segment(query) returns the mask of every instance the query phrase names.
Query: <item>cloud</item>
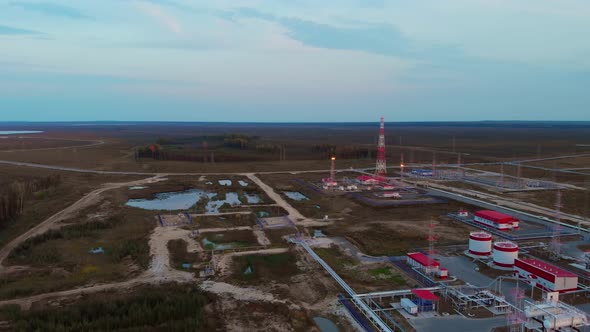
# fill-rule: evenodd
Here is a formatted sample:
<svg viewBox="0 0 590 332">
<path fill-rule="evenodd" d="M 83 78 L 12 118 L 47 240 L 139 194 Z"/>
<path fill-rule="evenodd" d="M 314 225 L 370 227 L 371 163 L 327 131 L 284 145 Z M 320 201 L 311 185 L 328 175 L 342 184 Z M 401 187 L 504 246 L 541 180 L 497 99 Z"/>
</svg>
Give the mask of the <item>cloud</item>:
<svg viewBox="0 0 590 332">
<path fill-rule="evenodd" d="M 41 35 L 42 33 L 40 32 L 31 30 L 16 28 L 13 27 L 0 25 L 0 35 Z"/>
<path fill-rule="evenodd" d="M 18 7 L 28 11 L 41 13 L 46 15 L 76 19 L 89 19 L 90 17 L 86 15 L 79 10 L 75 8 L 56 4 L 48 3 L 41 3 L 19 2 L 12 2 L 10 6 Z"/>
<path fill-rule="evenodd" d="M 146 15 L 152 18 L 168 30 L 174 33 L 179 36 L 184 35 L 184 31 L 181 25 L 177 19 L 173 16 L 169 14 L 165 11 L 159 6 L 154 4 L 143 1 L 134 1 L 134 6 Z"/>
<path fill-rule="evenodd" d="M 329 49 L 361 51 L 374 54 L 400 56 L 416 55 L 417 44 L 404 36 L 396 26 L 390 24 L 370 25 L 364 24 L 360 27 L 342 27 L 289 17 L 278 17 L 270 14 L 264 13 L 252 8 L 241 8 L 232 16 L 236 17 L 253 18 L 276 23 L 288 29 L 287 36 L 304 44 L 310 46 Z"/>
</svg>

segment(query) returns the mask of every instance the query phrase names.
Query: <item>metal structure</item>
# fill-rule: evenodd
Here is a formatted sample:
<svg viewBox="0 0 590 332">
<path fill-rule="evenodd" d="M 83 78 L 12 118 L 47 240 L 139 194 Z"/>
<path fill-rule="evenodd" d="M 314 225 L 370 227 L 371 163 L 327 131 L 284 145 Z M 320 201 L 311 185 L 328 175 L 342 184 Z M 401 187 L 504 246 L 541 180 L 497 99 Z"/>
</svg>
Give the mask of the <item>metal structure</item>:
<svg viewBox="0 0 590 332">
<path fill-rule="evenodd" d="M 378 145 L 378 154 L 377 158 L 376 165 L 375 175 L 382 176 L 386 175 L 387 171 L 386 167 L 385 144 L 384 122 L 384 118 L 385 117 L 381 116 L 380 121 L 380 127 Z"/>
<path fill-rule="evenodd" d="M 435 233 L 435 229 L 436 225 L 435 225 L 433 220 L 431 218 L 429 225 L 429 233 L 427 237 L 427 240 L 429 244 L 428 255 L 428 263 L 431 264 L 436 261 L 434 259 L 435 252 L 434 245 L 437 239 Z"/>
<path fill-rule="evenodd" d="M 382 313 L 390 317 L 384 317 L 393 327 L 384 322 L 384 320 L 370 307 L 371 303 L 368 304 L 356 294 L 356 293 L 323 259 L 319 257 L 307 243 L 303 240 L 292 239 L 290 240 L 302 246 L 312 258 L 313 258 L 327 271 L 346 292 L 350 298 L 350 302 L 358 309 L 371 324 L 373 328 L 379 331 L 389 332 L 396 331 L 403 331 L 405 330 L 387 314 Z"/>
<path fill-rule="evenodd" d="M 523 304 L 523 300 L 525 296 L 524 290 L 520 286 L 519 280 L 517 278 L 516 283 L 516 287 L 511 290 L 510 293 L 512 297 L 514 305 L 516 306 L 517 310 L 513 310 L 511 314 L 507 315 L 507 325 L 510 332 L 521 332 L 523 329 L 523 325 L 526 321 L 526 317 L 522 310 Z"/>
<path fill-rule="evenodd" d="M 559 188 L 556 193 L 555 210 L 555 219 L 558 223 L 553 224 L 552 228 L 553 232 L 551 243 L 551 250 L 550 248 L 551 259 L 555 261 L 559 260 L 561 256 L 561 231 L 562 229 L 559 223 L 561 220 L 561 206 L 562 208 L 561 199 L 561 191 Z"/>
<path fill-rule="evenodd" d="M 587 316 L 583 311 L 559 301 L 557 293 L 547 293 L 546 301 L 540 303 L 536 303 L 525 299 L 524 315 L 525 313 L 527 320 L 524 325 L 528 330 L 537 331 L 580 331 L 582 327 L 590 325 Z"/>
<path fill-rule="evenodd" d="M 331 158 L 331 163 L 330 176 L 330 180 L 331 182 L 335 182 L 335 162 L 336 158 L 334 156 L 332 157 Z"/>
</svg>

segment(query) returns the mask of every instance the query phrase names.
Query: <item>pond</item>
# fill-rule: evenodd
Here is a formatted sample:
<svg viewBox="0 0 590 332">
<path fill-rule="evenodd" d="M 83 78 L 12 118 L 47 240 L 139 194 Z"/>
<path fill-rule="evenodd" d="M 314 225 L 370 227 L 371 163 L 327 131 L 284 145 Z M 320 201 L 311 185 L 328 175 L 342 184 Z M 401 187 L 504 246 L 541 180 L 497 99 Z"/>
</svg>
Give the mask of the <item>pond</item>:
<svg viewBox="0 0 590 332">
<path fill-rule="evenodd" d="M 314 317 L 313 319 L 316 325 L 317 325 L 321 332 L 339 332 L 339 329 L 336 324 L 334 324 L 331 320 L 321 317 Z"/>
<path fill-rule="evenodd" d="M 27 134 L 32 134 L 43 133 L 43 131 L 0 131 L 0 135 L 10 135 Z"/>
<path fill-rule="evenodd" d="M 202 198 L 207 197 L 207 193 L 198 189 L 185 190 L 187 191 L 160 193 L 156 194 L 154 198 L 150 199 L 131 199 L 125 204 L 128 206 L 149 210 L 166 210 L 170 211 L 177 210 L 185 210 L 191 207 L 201 200 Z"/>
<path fill-rule="evenodd" d="M 230 180 L 219 180 L 218 183 L 223 186 L 230 186 L 232 185 L 232 181 Z"/>
<path fill-rule="evenodd" d="M 241 180 L 238 181 L 241 186 L 244 187 L 248 186 L 248 182 Z"/>
<path fill-rule="evenodd" d="M 310 199 L 301 193 L 299 192 L 284 191 L 284 194 L 289 198 L 293 200 L 300 201 L 304 200 L 308 200 Z"/>
<path fill-rule="evenodd" d="M 226 203 L 233 207 L 241 205 L 243 203 L 239 200 L 238 193 L 234 192 L 229 192 L 224 196 L 226 196 L 224 200 L 211 200 L 207 203 L 206 208 L 206 212 L 209 213 L 217 213 L 219 212 L 219 208 L 225 204 Z M 213 193 L 213 195 L 209 197 L 210 199 L 217 195 Z"/>
<path fill-rule="evenodd" d="M 262 203 L 262 200 L 258 194 L 254 193 L 250 194 L 248 193 L 244 193 L 245 198 L 246 196 L 247 204 L 258 204 Z"/>
</svg>

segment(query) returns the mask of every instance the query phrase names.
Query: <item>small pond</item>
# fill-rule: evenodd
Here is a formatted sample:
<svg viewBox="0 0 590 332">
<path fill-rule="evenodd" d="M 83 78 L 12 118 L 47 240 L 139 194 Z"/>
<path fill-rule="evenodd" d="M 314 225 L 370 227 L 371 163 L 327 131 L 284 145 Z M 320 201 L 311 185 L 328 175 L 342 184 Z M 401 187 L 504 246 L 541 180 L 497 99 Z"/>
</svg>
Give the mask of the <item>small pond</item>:
<svg viewBox="0 0 590 332">
<path fill-rule="evenodd" d="M 313 319 L 316 325 L 317 325 L 321 332 L 339 332 L 339 329 L 336 324 L 334 324 L 331 320 L 321 317 L 314 317 Z"/>
<path fill-rule="evenodd" d="M 310 199 L 301 193 L 299 192 L 284 191 L 284 194 L 289 198 L 293 200 L 300 201 L 304 200 L 308 200 Z"/>
<path fill-rule="evenodd" d="M 243 203 L 239 200 L 238 193 L 234 192 L 230 192 L 225 195 L 226 196 L 224 200 L 211 200 L 216 195 L 210 196 L 210 200 L 206 205 L 206 212 L 209 213 L 218 213 L 220 207 L 227 203 L 233 207 L 241 205 Z"/>
<path fill-rule="evenodd" d="M 218 183 L 223 186 L 230 186 L 232 185 L 232 181 L 230 180 L 219 180 Z"/>
<path fill-rule="evenodd" d="M 241 186 L 244 187 L 248 186 L 248 182 L 241 180 L 238 181 Z"/>
<path fill-rule="evenodd" d="M 262 203 L 262 200 L 259 195 L 258 195 L 254 193 L 250 194 L 248 193 L 244 193 L 245 198 L 246 196 L 247 204 L 258 204 Z"/>
<path fill-rule="evenodd" d="M 204 191 L 197 189 L 185 190 L 187 191 L 176 192 L 160 193 L 156 194 L 154 198 L 150 199 L 130 199 L 126 205 L 147 210 L 166 210 L 170 211 L 177 210 L 186 210 L 208 195 Z"/>
</svg>

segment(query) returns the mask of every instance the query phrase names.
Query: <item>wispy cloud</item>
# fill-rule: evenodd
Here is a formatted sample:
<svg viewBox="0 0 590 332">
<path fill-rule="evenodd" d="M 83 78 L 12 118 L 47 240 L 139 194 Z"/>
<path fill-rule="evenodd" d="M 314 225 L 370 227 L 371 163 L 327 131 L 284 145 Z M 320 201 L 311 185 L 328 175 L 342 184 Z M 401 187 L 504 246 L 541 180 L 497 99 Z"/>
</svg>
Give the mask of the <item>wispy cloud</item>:
<svg viewBox="0 0 590 332">
<path fill-rule="evenodd" d="M 0 25 L 0 35 L 42 35 L 42 33 L 37 31 L 30 30 L 18 28 L 7 26 Z"/>
<path fill-rule="evenodd" d="M 12 2 L 10 6 L 18 7 L 28 11 L 41 13 L 46 15 L 76 19 L 88 19 L 91 18 L 79 10 L 75 8 L 52 3 L 43 3 L 21 2 Z"/>
<path fill-rule="evenodd" d="M 152 18 L 168 30 L 174 33 L 179 36 L 184 35 L 184 31 L 180 23 L 176 18 L 165 11 L 159 6 L 154 4 L 143 1 L 137 1 L 137 0 L 133 2 L 136 8 L 138 9 L 146 15 Z"/>
</svg>

